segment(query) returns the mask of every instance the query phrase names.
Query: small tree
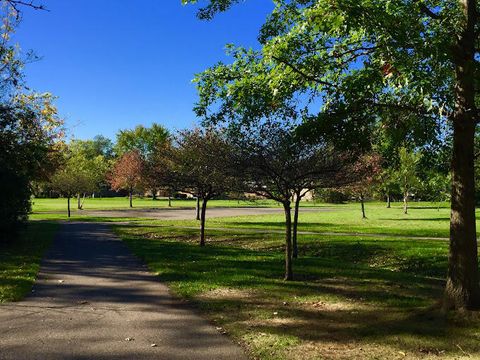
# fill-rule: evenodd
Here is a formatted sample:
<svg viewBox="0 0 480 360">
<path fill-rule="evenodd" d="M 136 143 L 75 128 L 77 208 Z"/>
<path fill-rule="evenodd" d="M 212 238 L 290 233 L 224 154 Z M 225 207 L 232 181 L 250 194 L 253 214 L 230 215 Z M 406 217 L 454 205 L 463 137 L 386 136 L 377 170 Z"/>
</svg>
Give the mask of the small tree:
<svg viewBox="0 0 480 360">
<path fill-rule="evenodd" d="M 407 214 L 408 212 L 408 200 L 411 190 L 415 187 L 420 185 L 420 182 L 417 176 L 417 167 L 421 159 L 421 153 L 412 151 L 408 151 L 405 147 L 399 148 L 399 166 L 397 170 L 397 176 L 403 195 L 404 209 L 404 213 Z"/>
<path fill-rule="evenodd" d="M 450 190 L 451 178 L 450 174 L 444 174 L 439 172 L 433 171 L 428 171 L 426 174 L 426 179 L 422 183 L 422 190 L 427 200 L 437 203 L 437 210 L 439 210 L 439 204 L 440 202 L 449 200 L 450 196 Z"/>
<path fill-rule="evenodd" d="M 377 188 L 381 195 L 384 195 L 386 200 L 386 207 L 391 209 L 391 199 L 392 193 L 398 193 L 399 191 L 398 177 L 396 175 L 394 169 L 390 168 L 384 168 L 380 173 L 378 177 Z"/>
<path fill-rule="evenodd" d="M 77 191 L 77 208 L 82 210 L 86 192 L 87 193 L 95 193 L 105 181 L 107 172 L 108 172 L 109 162 L 102 153 L 102 148 L 99 147 L 100 144 L 92 140 L 73 140 L 68 147 L 68 162 L 72 171 L 80 174 L 83 180 L 78 183 Z M 83 193 L 83 201 L 81 198 Z M 107 154 L 108 149 L 107 147 L 106 152 Z"/>
<path fill-rule="evenodd" d="M 67 198 L 67 212 L 69 219 L 71 215 L 70 198 L 91 187 L 92 185 L 92 173 L 84 168 L 83 167 L 79 167 L 78 158 L 70 156 L 65 159 L 63 164 L 51 178 L 51 184 L 53 189 Z"/>
<path fill-rule="evenodd" d="M 77 171 L 67 166 L 57 171 L 51 180 L 51 184 L 54 190 L 66 197 L 67 201 L 67 213 L 69 219 L 71 216 L 71 212 L 70 199 L 77 193 L 79 186 L 82 181 L 79 177 Z"/>
<path fill-rule="evenodd" d="M 312 189 L 344 184 L 343 176 L 346 172 L 347 154 L 337 152 L 334 148 L 326 144 L 309 144 L 297 136 L 294 127 L 290 127 L 282 122 L 259 123 L 257 127 L 234 131 L 230 137 L 232 142 L 236 147 L 236 159 L 234 163 L 237 174 L 242 177 L 245 190 L 276 201 L 283 205 L 285 217 L 285 280 L 293 280 L 293 258 L 297 257 L 298 252 L 297 239 L 299 204 L 304 195 Z M 292 222 L 292 202 L 294 202 L 294 214 Z"/>
<path fill-rule="evenodd" d="M 184 131 L 180 133 L 176 140 L 176 146 L 173 152 L 174 158 L 173 169 L 173 185 L 178 191 L 182 191 L 188 193 L 201 200 L 200 217 L 200 246 L 205 246 L 205 225 L 207 204 L 209 200 L 229 190 L 233 187 L 234 179 L 230 174 L 230 166 L 231 148 L 222 133 L 209 130 L 194 129 L 189 131 Z"/>
<path fill-rule="evenodd" d="M 135 150 L 124 153 L 115 163 L 109 178 L 112 189 L 116 191 L 121 190 L 127 190 L 129 195 L 129 206 L 133 207 L 132 199 L 134 190 L 138 188 L 142 183 L 142 173 L 144 165 L 143 159 L 138 151 Z"/>
<path fill-rule="evenodd" d="M 352 172 L 353 178 L 353 184 L 349 185 L 349 189 L 357 196 L 361 204 L 362 218 L 366 220 L 365 206 L 364 204 L 366 195 L 371 191 L 373 187 L 378 181 L 378 177 L 381 171 L 381 156 L 375 153 L 361 155 L 353 166 Z"/>
<path fill-rule="evenodd" d="M 149 155 L 145 161 L 142 176 L 142 182 L 144 187 L 151 190 L 152 194 L 152 199 L 156 200 L 156 192 L 161 189 L 166 190 L 169 195 L 169 207 L 170 205 L 170 195 L 172 192 L 172 178 L 171 174 L 172 164 L 172 155 L 173 157 L 171 139 L 169 138 L 165 140 L 160 139 L 157 144 L 153 152 L 149 154 Z"/>
</svg>

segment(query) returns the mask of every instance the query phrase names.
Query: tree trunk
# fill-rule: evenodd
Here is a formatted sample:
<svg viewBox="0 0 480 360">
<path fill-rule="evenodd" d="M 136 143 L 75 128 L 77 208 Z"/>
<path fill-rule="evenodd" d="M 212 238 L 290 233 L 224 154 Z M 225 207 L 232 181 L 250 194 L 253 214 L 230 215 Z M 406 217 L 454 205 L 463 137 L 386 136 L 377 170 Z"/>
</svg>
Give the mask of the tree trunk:
<svg viewBox="0 0 480 360">
<path fill-rule="evenodd" d="M 86 193 L 83 193 L 82 199 L 80 207 L 81 207 L 82 210 L 83 208 L 84 202 L 86 197 Z"/>
<path fill-rule="evenodd" d="M 292 229 L 291 212 L 291 208 L 290 201 L 288 201 L 283 203 L 285 215 L 285 231 L 286 229 L 285 238 L 285 275 L 284 280 L 293 280 L 292 259 Z"/>
<path fill-rule="evenodd" d="M 157 200 L 157 190 L 155 189 L 150 190 L 152 191 L 152 198 L 153 202 L 155 200 Z"/>
<path fill-rule="evenodd" d="M 404 214 L 408 214 L 408 191 L 404 193 L 403 202 L 403 206 Z"/>
<path fill-rule="evenodd" d="M 133 194 L 133 192 L 130 188 L 129 195 L 129 205 L 131 209 L 133 206 L 132 202 L 133 198 L 132 200 Z"/>
<path fill-rule="evenodd" d="M 196 202 L 196 220 L 200 220 L 200 200 L 198 196 L 197 195 Z"/>
<path fill-rule="evenodd" d="M 477 21 L 476 1 L 462 0 L 464 15 L 464 27 L 455 49 L 455 73 L 456 77 L 455 96 L 455 107 L 453 115 L 453 149 L 451 169 L 452 173 L 452 183 L 449 262 L 444 301 L 444 309 L 461 309 L 476 310 L 480 309 L 480 294 L 475 214 L 474 149 L 474 141 L 476 114 L 474 81 L 475 77 L 475 25 Z"/>
<path fill-rule="evenodd" d="M 171 207 L 172 206 L 171 201 L 171 195 L 169 195 L 168 198 L 168 207 Z"/>
<path fill-rule="evenodd" d="M 77 195 L 77 209 L 81 210 L 82 208 L 81 199 L 81 195 L 79 192 Z"/>
<path fill-rule="evenodd" d="M 385 207 L 390 208 L 391 208 L 391 201 L 390 194 L 387 194 L 387 206 Z"/>
<path fill-rule="evenodd" d="M 205 246 L 205 229 L 206 211 L 207 203 L 208 199 L 204 198 L 202 200 L 201 212 L 200 221 L 200 245 L 201 247 Z"/>
<path fill-rule="evenodd" d="M 298 258 L 298 253 L 297 234 L 298 224 L 299 206 L 301 199 L 300 195 L 298 193 L 296 196 L 294 210 L 293 229 L 292 240 L 293 250 L 293 254 L 292 255 L 294 259 Z"/>
<path fill-rule="evenodd" d="M 72 217 L 71 216 L 70 203 L 70 196 L 68 196 L 67 199 L 67 206 L 68 218 Z"/>
<path fill-rule="evenodd" d="M 362 214 L 362 219 L 366 219 L 365 209 L 364 200 L 364 195 L 362 194 L 360 194 L 360 198 Z"/>
</svg>

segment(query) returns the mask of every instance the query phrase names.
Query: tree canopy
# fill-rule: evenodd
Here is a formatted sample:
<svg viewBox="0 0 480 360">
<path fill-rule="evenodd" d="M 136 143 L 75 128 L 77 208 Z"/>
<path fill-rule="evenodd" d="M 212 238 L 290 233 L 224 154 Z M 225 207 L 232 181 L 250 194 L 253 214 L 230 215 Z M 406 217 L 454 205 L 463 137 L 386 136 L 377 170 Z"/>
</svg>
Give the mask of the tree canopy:
<svg viewBox="0 0 480 360">
<path fill-rule="evenodd" d="M 449 267 L 444 302 L 445 308 L 480 309 L 480 299 L 475 217 L 474 160 L 474 136 L 478 117 L 478 97 L 479 11 L 477 0 L 383 0 L 379 1 L 365 0 L 332 1 L 328 0 L 280 0 L 274 2 L 275 8 L 268 17 L 259 34 L 260 50 L 228 47 L 234 61 L 230 64 L 219 63 L 197 76 L 199 98 L 195 111 L 209 123 L 223 121 L 245 123 L 260 117 L 301 118 L 305 135 L 311 138 L 329 138 L 344 146 L 370 147 L 377 127 L 406 126 L 407 133 L 417 138 L 421 133 L 429 142 L 452 134 L 452 206 Z M 211 0 L 198 13 L 200 18 L 209 19 L 217 12 L 226 10 L 238 0 Z M 184 0 L 183 3 L 196 3 L 196 0 Z"/>
</svg>

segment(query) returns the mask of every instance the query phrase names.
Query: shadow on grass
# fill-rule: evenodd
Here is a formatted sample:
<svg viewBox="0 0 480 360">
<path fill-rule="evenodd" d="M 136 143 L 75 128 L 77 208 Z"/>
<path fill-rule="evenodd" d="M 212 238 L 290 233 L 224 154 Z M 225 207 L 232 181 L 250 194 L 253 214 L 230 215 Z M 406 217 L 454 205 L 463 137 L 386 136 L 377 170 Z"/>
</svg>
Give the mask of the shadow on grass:
<svg viewBox="0 0 480 360">
<path fill-rule="evenodd" d="M 395 218 L 397 219 L 391 218 L 383 218 L 379 220 L 390 221 L 440 221 L 447 222 L 451 219 L 448 216 L 447 217 L 429 218 Z"/>
<path fill-rule="evenodd" d="M 277 338 L 274 346 L 279 346 L 278 338 L 293 337 L 299 341 L 330 342 L 346 344 L 353 342 L 378 342 L 398 349 L 437 355 L 444 350 L 458 352 L 457 343 L 466 351 L 480 352 L 479 336 L 471 322 L 461 326 L 446 319 L 433 307 L 442 296 L 447 257 L 447 245 L 436 242 L 403 240 L 390 241 L 346 239 L 306 236 L 300 237 L 300 257 L 294 263 L 295 281 L 288 282 L 282 281 L 283 259 L 281 236 L 247 234 L 235 235 L 212 231 L 206 247 L 201 249 L 196 243 L 197 230 L 177 229 L 145 228 L 117 226 L 117 230 L 131 249 L 159 274 L 160 279 L 170 284 L 176 293 L 193 301 L 219 323 L 239 334 L 255 334 L 252 338 L 267 334 Z M 247 242 L 256 243 L 257 249 L 245 247 Z"/>
<path fill-rule="evenodd" d="M 39 222 L 29 223 L 17 233 L 13 235 L 5 241 L 0 242 L 0 302 L 19 300 L 29 292 L 35 280 L 36 275 L 38 271 L 40 262 L 45 252 L 50 245 L 58 225 L 50 222 L 37 221 Z"/>
</svg>

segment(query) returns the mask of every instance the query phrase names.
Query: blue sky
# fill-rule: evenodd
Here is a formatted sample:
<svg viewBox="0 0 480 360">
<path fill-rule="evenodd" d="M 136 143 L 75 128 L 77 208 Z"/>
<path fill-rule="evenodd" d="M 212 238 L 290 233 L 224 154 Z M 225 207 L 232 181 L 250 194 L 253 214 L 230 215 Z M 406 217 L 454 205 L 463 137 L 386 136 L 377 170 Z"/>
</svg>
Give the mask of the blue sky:
<svg viewBox="0 0 480 360">
<path fill-rule="evenodd" d="M 190 127 L 199 121 L 191 110 L 196 99 L 196 90 L 191 81 L 195 74 L 221 60 L 228 61 L 224 53 L 225 44 L 230 43 L 246 46 L 257 46 L 256 36 L 261 25 L 273 7 L 271 0 L 250 0 L 217 17 L 211 21 L 199 21 L 195 15 L 198 6 L 181 6 L 181 0 L 42 0 L 49 12 L 26 11 L 15 37 L 23 51 L 34 50 L 42 59 L 26 66 L 26 79 L 29 86 L 39 92 L 49 91 L 58 97 L 57 105 L 61 116 L 65 118 L 68 130 L 76 138 L 85 139 L 101 134 L 113 139 L 119 129 L 132 128 L 138 124 L 148 125 L 155 121 L 173 130 Z"/>
</svg>

